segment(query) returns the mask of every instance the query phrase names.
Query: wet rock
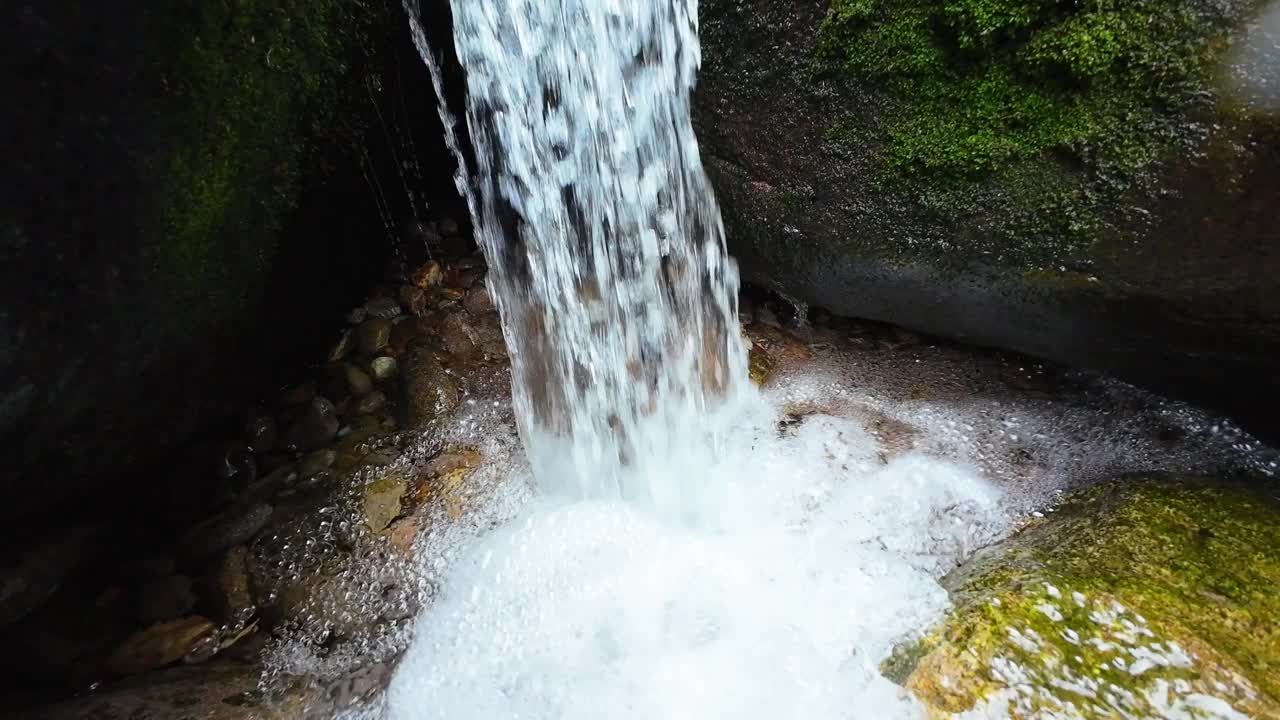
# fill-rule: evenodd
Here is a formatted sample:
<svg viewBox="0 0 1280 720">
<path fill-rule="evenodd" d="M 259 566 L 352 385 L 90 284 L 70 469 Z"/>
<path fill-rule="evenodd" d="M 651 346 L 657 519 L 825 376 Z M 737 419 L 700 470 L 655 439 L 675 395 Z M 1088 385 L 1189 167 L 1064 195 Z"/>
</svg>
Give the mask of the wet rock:
<svg viewBox="0 0 1280 720">
<path fill-rule="evenodd" d="M 380 412 L 386 405 L 387 399 L 385 394 L 380 391 L 373 391 L 358 400 L 355 406 L 355 412 L 360 415 L 371 415 Z"/>
<path fill-rule="evenodd" d="M 955 607 L 943 622 L 920 639 L 900 646 L 883 667 L 887 676 L 904 684 L 935 713 L 962 713 L 985 701 L 1030 708 L 1018 716 L 1048 716 L 1074 705 L 1073 717 L 1162 717 L 1195 694 L 1217 698 L 1249 717 L 1280 717 L 1280 639 L 1273 621 L 1280 613 L 1280 554 L 1280 501 L 1262 489 L 1209 479 L 1150 475 L 1123 477 L 1077 494 L 1006 541 L 979 554 L 944 579 Z M 1001 669 L 1016 668 L 1017 678 Z"/>
<path fill-rule="evenodd" d="M 220 480 L 234 488 L 242 488 L 251 484 L 257 479 L 258 471 L 253 449 L 247 445 L 237 443 L 228 446 L 221 453 L 217 467 L 217 475 Z"/>
<path fill-rule="evenodd" d="M 429 296 L 425 290 L 411 285 L 407 285 L 400 288 L 399 296 L 401 301 L 409 314 L 416 316 L 420 316 L 424 314 L 428 307 Z"/>
<path fill-rule="evenodd" d="M 329 362 L 337 362 L 346 358 L 356 346 L 355 334 L 350 330 L 344 330 L 340 338 L 331 349 L 327 356 Z"/>
<path fill-rule="evenodd" d="M 440 340 L 443 347 L 448 353 L 464 361 L 475 357 L 480 349 L 476 341 L 476 333 L 464 314 L 455 311 L 446 315 L 440 329 Z"/>
<path fill-rule="evenodd" d="M 281 394 L 280 401 L 281 405 L 288 407 L 299 407 L 311 402 L 316 396 L 316 387 L 314 382 L 310 381 L 306 381 L 290 388 L 286 390 Z"/>
<path fill-rule="evenodd" d="M 322 396 L 317 396 L 311 401 L 306 410 L 290 430 L 290 444 L 295 448 L 302 451 L 310 451 L 326 446 L 336 434 L 339 427 L 337 412 L 332 402 Z"/>
<path fill-rule="evenodd" d="M 375 354 L 389 343 L 392 326 L 391 321 L 385 318 L 371 317 L 364 321 L 357 329 L 358 344 L 361 351 L 366 354 Z"/>
<path fill-rule="evenodd" d="M 246 546 L 237 546 L 228 550 L 216 566 L 214 577 L 218 600 L 218 610 L 222 617 L 233 623 L 241 623 L 247 621 L 252 615 L 255 609 L 251 589 L 251 574 L 249 570 L 250 554 Z"/>
<path fill-rule="evenodd" d="M 424 348 L 411 349 L 406 358 L 404 373 L 408 423 L 415 426 L 427 423 L 439 416 L 453 411 L 460 404 L 460 394 L 454 381 L 431 351 Z"/>
<path fill-rule="evenodd" d="M 352 395 L 359 397 L 368 394 L 373 388 L 373 383 L 369 375 L 359 368 L 348 364 L 344 369 L 348 388 Z"/>
<path fill-rule="evenodd" d="M 189 577 L 181 575 L 174 575 L 149 582 L 138 588 L 135 597 L 135 612 L 139 621 L 145 624 L 151 624 L 184 616 L 194 608 L 197 600 L 193 587 L 193 580 Z"/>
<path fill-rule="evenodd" d="M 443 278 L 443 274 L 440 263 L 433 261 L 427 263 L 415 270 L 411 277 L 412 284 L 417 287 L 424 290 L 439 286 Z"/>
<path fill-rule="evenodd" d="M 398 474 L 393 473 L 378 479 L 365 488 L 362 504 L 366 525 L 373 533 L 381 533 L 401 512 L 401 500 L 407 490 L 407 482 Z"/>
<path fill-rule="evenodd" d="M 486 314 L 494 312 L 496 309 L 488 290 L 484 284 L 478 284 L 468 290 L 463 302 L 464 308 L 469 314 L 476 317 L 480 317 Z"/>
<path fill-rule="evenodd" d="M 484 277 L 485 273 L 483 269 L 475 267 L 461 267 L 456 265 L 445 272 L 444 282 L 445 285 L 463 290 L 470 290 Z"/>
<path fill-rule="evenodd" d="M 366 304 L 365 307 L 369 317 L 374 318 L 391 319 L 397 317 L 403 313 L 400 303 L 396 299 L 389 297 L 378 297 L 370 299 Z"/>
<path fill-rule="evenodd" d="M 345 675 L 329 684 L 324 693 L 334 714 L 338 714 L 370 699 L 377 693 L 387 687 L 392 677 L 393 665 L 389 663 L 376 663 L 361 668 Z"/>
<path fill-rule="evenodd" d="M 83 562 L 91 557 L 97 530 L 86 525 L 64 531 L 23 554 L 12 564 L 0 569 L 0 628 L 24 617 L 47 601 Z"/>
<path fill-rule="evenodd" d="M 210 518 L 188 531 L 179 542 L 179 557 L 184 565 L 190 565 L 204 560 L 230 547 L 249 542 L 269 522 L 274 506 L 261 502 L 234 506 Z"/>
<path fill-rule="evenodd" d="M 252 415 L 245 427 L 246 437 L 249 445 L 254 452 L 260 454 L 265 453 L 274 448 L 278 438 L 278 430 L 277 425 L 273 417 L 265 413 Z"/>
<path fill-rule="evenodd" d="M 748 352 L 749 367 L 748 372 L 750 380 L 758 386 L 764 386 L 772 376 L 775 368 L 775 363 L 768 353 L 757 344 L 753 343 Z"/>
<path fill-rule="evenodd" d="M 388 543 L 405 558 L 410 556 L 418 534 L 418 523 L 416 518 L 411 516 L 398 519 L 387 530 Z"/>
<path fill-rule="evenodd" d="M 397 354 L 403 354 L 411 345 L 421 342 L 427 335 L 423 327 L 429 322 L 426 315 L 422 318 L 414 320 L 407 320 L 395 323 L 392 330 L 389 347 L 390 352 Z"/>
<path fill-rule="evenodd" d="M 398 369 L 398 364 L 394 357 L 386 356 L 380 356 L 373 359 L 370 364 L 370 370 L 375 380 L 379 382 L 385 382 L 395 377 Z"/>
<path fill-rule="evenodd" d="M 185 618 L 157 624 L 135 633 L 123 642 L 112 654 L 107 662 L 107 669 L 115 675 L 132 675 L 164 667 L 179 662 L 193 652 L 198 652 L 213 639 L 216 628 L 212 622 L 202 616 L 191 616 Z"/>
<path fill-rule="evenodd" d="M 315 475 L 331 467 L 336 459 L 336 451 L 327 448 L 312 452 L 303 458 L 298 467 L 298 474 L 304 478 Z"/>
<path fill-rule="evenodd" d="M 436 308 L 449 308 L 458 304 L 466 297 L 466 293 L 459 289 L 447 287 L 441 287 L 436 292 Z"/>
</svg>

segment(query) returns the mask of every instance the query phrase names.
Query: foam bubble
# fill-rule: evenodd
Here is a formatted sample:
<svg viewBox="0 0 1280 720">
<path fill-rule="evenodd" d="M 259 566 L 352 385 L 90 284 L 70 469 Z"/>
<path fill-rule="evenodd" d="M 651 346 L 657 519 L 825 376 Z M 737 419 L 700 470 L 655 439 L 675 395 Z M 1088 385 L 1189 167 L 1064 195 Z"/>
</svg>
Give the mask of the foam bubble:
<svg viewBox="0 0 1280 720">
<path fill-rule="evenodd" d="M 895 642 L 941 616 L 948 601 L 936 579 L 971 550 L 1007 529 L 998 490 L 968 467 L 917 454 L 904 454 L 883 465 L 876 457 L 876 444 L 857 422 L 840 417 L 816 416 L 785 436 L 777 433 L 772 414 L 763 409 L 739 432 L 704 482 L 716 518 L 704 524 L 677 524 L 619 501 L 564 503 L 545 499 L 474 545 L 455 563 L 436 602 L 419 618 L 415 642 L 405 656 L 388 693 L 392 718 L 706 718 L 849 717 L 851 713 L 885 718 L 921 716 L 918 704 L 877 672 Z"/>
</svg>

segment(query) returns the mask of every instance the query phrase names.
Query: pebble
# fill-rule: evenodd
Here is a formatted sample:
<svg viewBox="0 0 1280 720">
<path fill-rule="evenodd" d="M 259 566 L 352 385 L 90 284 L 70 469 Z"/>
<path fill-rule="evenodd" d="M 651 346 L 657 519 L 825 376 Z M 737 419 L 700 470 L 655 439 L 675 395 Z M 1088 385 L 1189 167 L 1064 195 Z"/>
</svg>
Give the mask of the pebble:
<svg viewBox="0 0 1280 720">
<path fill-rule="evenodd" d="M 336 409 L 331 401 L 322 396 L 318 396 L 313 399 L 297 422 L 290 430 L 290 444 L 300 451 L 310 451 L 326 446 L 336 435 L 339 425 Z"/>
<path fill-rule="evenodd" d="M 491 297 L 487 289 L 484 284 L 478 284 L 467 291 L 467 294 L 463 301 L 464 308 L 469 314 L 475 317 L 480 317 L 494 311 L 495 307 Z"/>
<path fill-rule="evenodd" d="M 385 318 L 369 318 L 358 327 L 357 332 L 360 350 L 367 354 L 375 354 L 389 343 L 392 326 L 391 322 Z"/>
<path fill-rule="evenodd" d="M 132 675 L 168 666 L 185 658 L 188 654 L 206 644 L 214 635 L 216 628 L 212 622 L 201 616 L 192 616 L 157 624 L 136 632 L 119 645 L 107 661 L 107 669 L 115 675 Z"/>
<path fill-rule="evenodd" d="M 299 464 L 298 473 L 303 479 L 317 474 L 329 468 L 333 465 L 337 455 L 334 450 L 328 448 L 315 451 L 305 456 Z"/>
<path fill-rule="evenodd" d="M 455 383 L 432 353 L 427 348 L 417 348 L 408 353 L 404 371 L 408 409 L 408 419 L 412 425 L 420 425 L 429 422 L 438 416 L 450 412 L 458 407 L 461 398 Z"/>
<path fill-rule="evenodd" d="M 424 314 L 428 307 L 428 295 L 423 289 L 410 285 L 405 285 L 400 288 L 399 293 L 400 300 L 411 315 L 420 316 Z"/>
<path fill-rule="evenodd" d="M 234 506 L 204 521 L 187 532 L 178 542 L 179 556 L 185 565 L 198 563 L 230 547 L 248 542 L 265 527 L 274 510 L 272 505 L 260 502 L 248 505 L 244 504 Z"/>
<path fill-rule="evenodd" d="M 394 377 L 398 369 L 398 364 L 394 357 L 386 356 L 374 357 L 370 364 L 370 369 L 373 376 L 378 382 L 384 382 L 389 380 Z"/>
<path fill-rule="evenodd" d="M 387 398 L 383 392 L 379 391 L 373 391 L 362 397 L 357 402 L 355 410 L 358 415 L 371 415 L 380 411 L 385 407 Z"/>
<path fill-rule="evenodd" d="M 351 330 L 344 330 L 340 338 L 331 349 L 328 355 L 328 361 L 333 362 L 340 361 L 349 355 L 354 346 L 353 334 Z"/>
<path fill-rule="evenodd" d="M 392 319 L 402 314 L 402 309 L 399 302 L 396 299 L 388 297 L 379 297 L 371 299 L 366 303 L 365 308 L 369 316 L 373 318 Z"/>
<path fill-rule="evenodd" d="M 372 532 L 379 533 L 386 529 L 401 512 L 401 500 L 407 488 L 407 483 L 399 474 L 393 473 L 376 480 L 365 488 L 362 506 L 365 517 L 366 524 Z"/>
<path fill-rule="evenodd" d="M 352 365 L 347 365 L 344 369 L 348 387 L 351 393 L 356 396 L 362 396 L 368 394 L 373 388 L 373 382 L 369 375 L 359 368 Z"/>
<path fill-rule="evenodd" d="M 411 280 L 416 287 L 423 289 L 429 289 L 440 284 L 443 278 L 443 274 L 439 262 L 431 261 L 414 271 Z"/>
</svg>

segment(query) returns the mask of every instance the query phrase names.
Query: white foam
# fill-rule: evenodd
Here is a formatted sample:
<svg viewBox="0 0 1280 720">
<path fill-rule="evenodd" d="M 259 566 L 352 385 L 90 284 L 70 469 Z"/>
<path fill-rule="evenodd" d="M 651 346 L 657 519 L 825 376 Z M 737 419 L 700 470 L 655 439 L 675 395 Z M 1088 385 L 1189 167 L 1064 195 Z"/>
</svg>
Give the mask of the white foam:
<svg viewBox="0 0 1280 720">
<path fill-rule="evenodd" d="M 876 669 L 896 641 L 940 617 L 948 602 L 936 579 L 970 550 L 1006 529 L 997 490 L 967 467 L 910 453 L 881 465 L 872 439 L 852 420 L 818 415 L 781 437 L 768 408 L 756 408 L 704 483 L 715 490 L 706 499 L 722 511 L 702 525 L 672 524 L 626 503 L 537 501 L 527 512 L 475 544 L 454 564 L 435 603 L 421 615 L 410 647 L 388 692 L 392 718 L 755 718 L 920 717 L 922 709 Z"/>
</svg>

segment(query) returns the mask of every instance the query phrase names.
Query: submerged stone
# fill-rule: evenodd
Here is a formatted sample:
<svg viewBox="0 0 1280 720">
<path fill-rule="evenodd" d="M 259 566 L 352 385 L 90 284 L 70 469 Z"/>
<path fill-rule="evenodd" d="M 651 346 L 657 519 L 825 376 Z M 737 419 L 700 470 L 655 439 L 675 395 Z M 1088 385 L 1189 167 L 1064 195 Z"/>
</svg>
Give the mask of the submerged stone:
<svg viewBox="0 0 1280 720">
<path fill-rule="evenodd" d="M 1049 717 L 1061 712 L 1073 717 L 1196 717 L 1277 716 L 1280 712 L 1280 566 L 1280 502 L 1256 488 L 1204 479 L 1153 475 L 1124 477 L 1073 496 L 1052 513 L 1037 519 L 1007 541 L 983 552 L 944 579 L 957 609 L 921 639 L 899 647 L 882 668 L 890 678 L 903 683 L 935 713 L 956 713 L 982 706 L 1006 708 L 1016 717 Z"/>
</svg>

